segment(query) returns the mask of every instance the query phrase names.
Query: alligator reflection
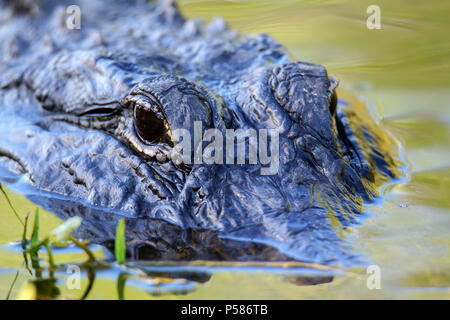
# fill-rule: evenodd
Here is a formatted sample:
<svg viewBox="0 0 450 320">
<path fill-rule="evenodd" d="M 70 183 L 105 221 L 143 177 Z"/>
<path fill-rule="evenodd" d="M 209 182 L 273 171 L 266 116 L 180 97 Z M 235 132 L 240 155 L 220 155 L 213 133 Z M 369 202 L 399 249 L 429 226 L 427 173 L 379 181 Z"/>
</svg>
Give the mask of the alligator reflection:
<svg viewBox="0 0 450 320">
<path fill-rule="evenodd" d="M 127 218 L 127 237 L 133 240 L 127 242 L 127 262 L 121 265 L 116 262 L 113 256 L 115 231 L 120 216 L 112 215 L 107 212 L 64 199 L 50 198 L 41 193 L 28 195 L 34 202 L 55 213 L 64 220 L 80 215 L 84 217 L 81 225 L 72 233 L 79 239 L 89 239 L 89 249 L 84 243 L 73 240 L 71 244 L 49 242 L 47 246 L 32 251 L 26 243 L 27 223 L 24 224 L 24 239 L 14 244 L 2 247 L 7 250 L 23 255 L 24 268 L 18 270 L 7 296 L 9 299 L 19 274 L 25 272 L 29 272 L 29 280 L 16 297 L 20 299 L 87 299 L 97 278 L 105 278 L 116 282 L 117 298 L 125 299 L 125 287 L 129 285 L 152 295 L 173 294 L 185 294 L 196 289 L 199 284 L 208 282 L 215 273 L 260 273 L 275 274 L 286 278 L 291 283 L 297 285 L 314 285 L 331 282 L 335 275 L 341 275 L 340 271 L 324 265 L 297 261 L 269 245 L 221 238 L 218 233 L 209 230 L 179 229 L 166 222 L 152 219 L 145 221 L 146 225 L 140 220 L 133 218 Z M 67 261 L 66 255 L 75 254 L 80 251 L 88 254 L 88 260 L 84 262 L 71 258 L 69 263 L 55 264 L 56 261 Z M 172 239 L 177 239 L 173 243 L 161 242 L 160 233 L 174 232 Z M 99 250 L 103 252 L 101 260 L 93 252 Z M 42 253 L 46 253 L 47 261 L 42 259 Z M 142 231 L 138 226 L 145 227 Z M 5 192 L 5 198 L 10 200 Z"/>
<path fill-rule="evenodd" d="M 215 273 L 226 272 L 235 272 L 246 273 L 265 272 L 269 274 L 276 274 L 286 278 L 290 283 L 301 286 L 306 285 L 314 285 L 331 282 L 335 275 L 341 275 L 340 271 L 322 265 L 289 261 L 246 262 L 232 261 L 147 261 L 133 260 L 119 266 L 108 254 L 106 259 L 79 263 L 61 264 L 53 267 L 46 266 L 41 259 L 32 259 L 30 266 L 24 253 L 24 264 L 27 270 L 32 277 L 22 288 L 16 298 L 21 299 L 88 299 L 96 279 L 101 278 L 115 279 L 118 299 L 125 299 L 125 289 L 128 285 L 156 296 L 167 294 L 185 294 L 193 291 L 201 284 L 209 281 Z M 18 243 L 7 247 L 17 252 L 21 252 L 21 245 Z M 54 254 L 56 261 L 61 253 L 61 249 L 55 248 Z M 19 269 L 10 289 L 11 293 L 17 279 L 17 275 L 24 270 Z M 80 284 L 74 291 L 74 277 L 79 275 L 80 279 L 75 280 Z M 69 250 L 73 253 L 80 249 L 72 248 L 67 248 L 63 250 L 66 255 Z M 78 275 L 67 271 L 79 268 Z M 109 251 L 104 246 L 102 250 Z"/>
<path fill-rule="evenodd" d="M 223 237 L 217 232 L 209 230 L 182 228 L 162 220 L 148 219 L 125 218 L 126 223 L 127 251 L 128 257 L 134 260 L 141 260 L 190 261 L 194 260 L 221 261 L 295 261 L 290 256 L 269 245 L 255 242 L 240 241 Z M 40 193 L 26 196 L 32 201 L 38 204 L 47 210 L 54 213 L 63 220 L 76 216 L 83 217 L 82 225 L 73 233 L 77 238 L 87 239 L 92 243 L 100 244 L 113 252 L 116 227 L 119 221 L 123 216 L 101 209 L 85 205 L 65 199 L 50 198 Z"/>
<path fill-rule="evenodd" d="M 324 265 L 291 261 L 223 261 L 202 260 L 180 261 L 142 260 L 130 259 L 123 265 L 117 264 L 109 251 L 106 247 L 90 245 L 92 250 L 96 248 L 102 250 L 107 258 L 96 260 L 90 259 L 86 262 L 65 264 L 53 264 L 68 253 L 74 254 L 81 249 L 73 246 L 61 249 L 57 247 L 51 249 L 51 258 L 47 254 L 48 262 L 39 257 L 39 252 L 31 253 L 23 251 L 21 242 L 3 247 L 6 249 L 23 255 L 25 270 L 18 269 L 8 294 L 9 298 L 19 274 L 26 270 L 31 277 L 19 292 L 16 298 L 21 299 L 79 299 L 83 300 L 88 298 L 97 278 L 115 279 L 118 299 L 125 299 L 125 287 L 129 285 L 155 296 L 166 294 L 185 294 L 196 289 L 199 284 L 209 281 L 214 274 L 226 272 L 231 273 L 248 273 L 253 274 L 259 272 L 279 275 L 295 285 L 314 285 L 331 282 L 335 275 L 342 275 L 340 271 Z M 148 249 L 144 246 L 140 246 L 133 249 L 132 254 L 140 257 L 145 256 Z M 251 248 L 252 254 L 257 254 L 256 248 Z M 266 255 L 266 250 L 260 251 Z"/>
</svg>

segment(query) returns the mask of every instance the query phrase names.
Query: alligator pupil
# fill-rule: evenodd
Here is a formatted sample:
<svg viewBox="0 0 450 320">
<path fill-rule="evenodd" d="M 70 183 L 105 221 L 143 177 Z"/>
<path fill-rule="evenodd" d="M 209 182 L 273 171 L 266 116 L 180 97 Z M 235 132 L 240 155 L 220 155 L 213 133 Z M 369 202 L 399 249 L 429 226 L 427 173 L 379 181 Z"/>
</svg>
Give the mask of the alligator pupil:
<svg viewBox="0 0 450 320">
<path fill-rule="evenodd" d="M 167 138 L 168 128 L 166 121 L 162 117 L 158 115 L 154 112 L 140 105 L 136 105 L 134 110 L 135 126 L 137 132 L 140 138 L 146 142 L 153 143 L 162 142 L 166 142 Z"/>
</svg>

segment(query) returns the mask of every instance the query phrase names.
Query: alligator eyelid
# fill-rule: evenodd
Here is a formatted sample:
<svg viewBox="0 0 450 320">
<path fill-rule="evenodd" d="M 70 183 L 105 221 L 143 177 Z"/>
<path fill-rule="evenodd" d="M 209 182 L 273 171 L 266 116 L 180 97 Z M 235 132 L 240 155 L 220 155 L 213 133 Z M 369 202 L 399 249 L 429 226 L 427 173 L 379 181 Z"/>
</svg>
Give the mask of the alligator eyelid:
<svg viewBox="0 0 450 320">
<path fill-rule="evenodd" d="M 139 95 L 140 96 L 143 96 L 153 101 L 154 103 L 159 104 L 161 104 L 160 103 L 156 97 L 153 93 L 141 92 L 133 92 L 129 95 L 132 96 L 126 99 L 135 100 L 130 98 L 132 97 L 137 97 L 138 100 Z"/>
<path fill-rule="evenodd" d="M 157 98 L 150 94 L 140 93 L 132 93 L 131 96 L 126 97 L 127 104 L 131 104 L 132 111 L 135 112 L 136 105 L 139 105 L 152 112 L 160 118 L 167 121 L 166 114 L 162 105 L 157 99 Z M 146 101 L 146 98 L 150 100 L 152 101 Z"/>
<path fill-rule="evenodd" d="M 80 116 L 108 116 L 117 114 L 120 111 L 116 108 L 100 107 L 102 108 L 93 108 L 79 114 L 77 115 Z"/>
<path fill-rule="evenodd" d="M 144 105 L 151 103 L 153 103 L 153 105 L 155 105 L 160 109 L 162 109 L 160 102 L 155 98 L 149 95 L 143 94 L 139 94 L 135 93 L 125 98 L 127 104 L 128 103 L 133 103 L 133 106 L 137 103 Z M 145 101 L 145 97 L 146 98 L 152 101 Z"/>
</svg>

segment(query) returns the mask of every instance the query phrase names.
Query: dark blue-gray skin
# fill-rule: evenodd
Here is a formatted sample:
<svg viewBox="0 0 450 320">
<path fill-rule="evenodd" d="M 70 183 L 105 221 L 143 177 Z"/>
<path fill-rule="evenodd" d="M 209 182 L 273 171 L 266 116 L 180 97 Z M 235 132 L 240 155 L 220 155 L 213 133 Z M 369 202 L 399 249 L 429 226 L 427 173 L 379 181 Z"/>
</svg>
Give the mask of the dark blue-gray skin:
<svg viewBox="0 0 450 320">
<path fill-rule="evenodd" d="M 243 36 L 228 28 L 222 19 L 217 18 L 206 24 L 184 18 L 172 2 L 71 1 L 1 1 L 0 28 L 0 170 L 1 180 L 52 212 L 64 218 L 77 215 L 84 219 L 77 236 L 110 246 L 118 219 L 126 217 L 128 248 L 134 258 L 157 259 L 292 260 L 349 266 L 361 258 L 341 236 L 342 230 L 355 223 L 363 205 L 376 196 L 376 175 L 395 179 L 395 160 L 390 152 L 381 153 L 379 133 L 352 119 L 357 112 L 336 97 L 337 80 L 328 76 L 324 66 L 301 62 L 292 62 L 284 48 L 267 35 Z M 185 129 L 193 133 L 194 121 L 201 121 L 204 129 L 279 129 L 279 169 L 274 175 L 260 175 L 261 164 L 177 164 L 169 158 L 174 144 L 172 133 L 177 129 Z M 75 20 L 68 6 L 74 4 L 81 9 L 81 29 L 68 28 Z"/>
</svg>

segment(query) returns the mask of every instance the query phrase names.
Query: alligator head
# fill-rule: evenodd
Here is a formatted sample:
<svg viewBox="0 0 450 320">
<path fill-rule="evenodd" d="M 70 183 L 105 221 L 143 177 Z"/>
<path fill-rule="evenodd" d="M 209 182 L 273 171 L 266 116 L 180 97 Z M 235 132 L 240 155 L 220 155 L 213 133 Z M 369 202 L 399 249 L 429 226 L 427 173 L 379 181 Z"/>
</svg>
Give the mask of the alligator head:
<svg viewBox="0 0 450 320">
<path fill-rule="evenodd" d="M 353 120 L 356 112 L 336 97 L 337 80 L 328 76 L 324 66 L 301 62 L 291 62 L 284 48 L 267 35 L 243 36 L 229 29 L 220 18 L 206 25 L 196 20 L 185 20 L 172 3 L 149 3 L 130 6 L 118 1 L 111 2 L 105 11 L 100 2 L 77 1 L 82 17 L 81 29 L 68 29 L 66 5 L 47 1 L 31 5 L 29 1 L 17 7 L 17 3 L 2 10 L 0 34 L 2 55 L 0 71 L 0 177 L 37 203 L 64 217 L 80 214 L 84 219 L 81 236 L 101 242 L 113 239 L 115 225 L 120 217 L 127 217 L 129 241 L 147 257 L 182 259 L 204 258 L 241 259 L 288 259 L 324 263 L 354 262 L 354 255 L 338 234 L 338 230 L 355 222 L 364 200 L 370 200 L 375 194 L 375 176 L 380 175 L 395 177 L 395 161 L 390 153 L 379 154 L 380 133 L 369 130 L 364 124 Z M 205 152 L 210 142 L 219 142 L 219 138 L 206 137 L 209 128 L 223 135 L 222 143 L 231 131 L 233 141 L 249 141 L 242 158 L 238 159 L 238 150 L 233 147 L 223 148 L 224 161 L 210 162 L 195 158 L 199 148 Z M 266 133 L 269 161 L 263 162 L 259 153 L 253 158 L 250 140 L 255 131 L 260 137 Z M 181 141 L 176 132 L 188 133 L 192 149 L 180 159 L 179 148 Z"/>
</svg>

